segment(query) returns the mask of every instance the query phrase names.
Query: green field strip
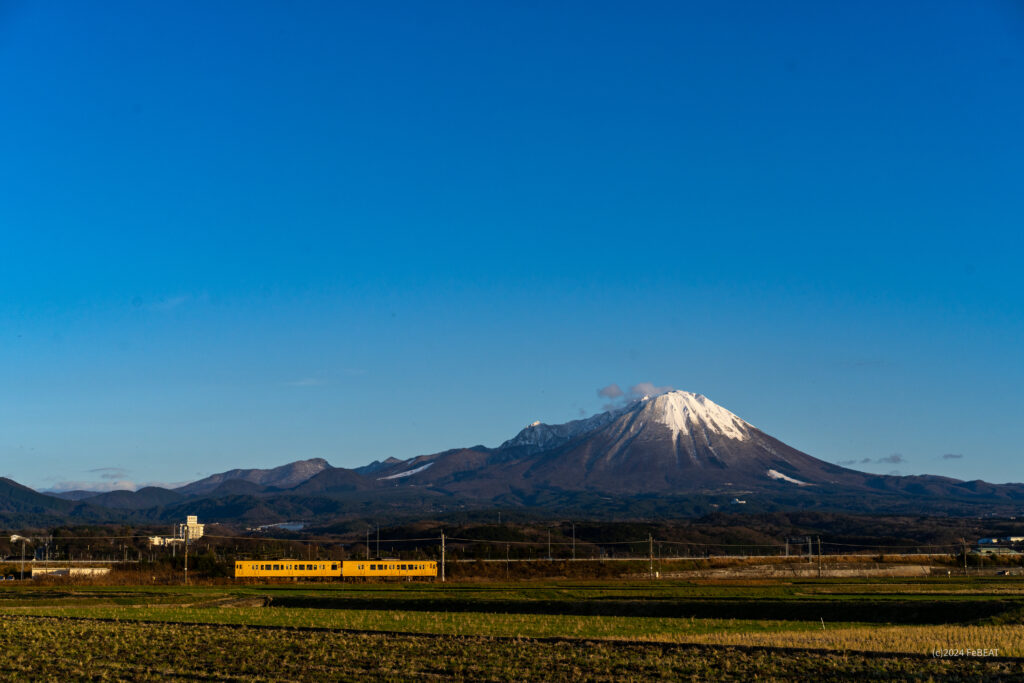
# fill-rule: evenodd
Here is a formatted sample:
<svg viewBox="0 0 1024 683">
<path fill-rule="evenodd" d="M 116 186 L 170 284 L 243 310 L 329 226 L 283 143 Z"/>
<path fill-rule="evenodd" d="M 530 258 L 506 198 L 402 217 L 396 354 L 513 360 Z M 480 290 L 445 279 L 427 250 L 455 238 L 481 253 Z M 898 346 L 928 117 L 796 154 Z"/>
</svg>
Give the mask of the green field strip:
<svg viewBox="0 0 1024 683">
<path fill-rule="evenodd" d="M 119 607 L 44 607 L 13 610 L 1 609 L 0 616 L 67 617 L 110 620 L 279 627 L 284 628 L 321 628 L 360 631 L 412 633 L 475 636 L 545 638 L 552 637 L 673 641 L 696 635 L 727 632 L 762 633 L 773 632 L 794 632 L 819 629 L 821 624 L 809 622 L 721 619 L 695 619 L 519 614 L 498 614 L 482 612 L 437 612 L 378 610 L 333 610 L 290 608 L 241 608 Z M 847 628 L 867 625 L 849 623 L 841 626 Z"/>
</svg>

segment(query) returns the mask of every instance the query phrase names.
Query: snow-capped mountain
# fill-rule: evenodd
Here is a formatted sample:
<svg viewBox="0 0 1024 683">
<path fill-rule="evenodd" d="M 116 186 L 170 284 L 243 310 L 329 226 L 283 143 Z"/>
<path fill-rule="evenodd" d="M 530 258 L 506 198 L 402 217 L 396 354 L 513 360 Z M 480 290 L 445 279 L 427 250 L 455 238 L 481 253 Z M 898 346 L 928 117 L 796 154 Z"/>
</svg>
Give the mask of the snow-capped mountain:
<svg viewBox="0 0 1024 683">
<path fill-rule="evenodd" d="M 533 423 L 497 447 L 473 446 L 402 460 L 391 458 L 355 469 L 337 468 L 320 459 L 300 461 L 269 470 L 231 470 L 171 491 L 160 489 L 114 492 L 78 504 L 54 498 L 49 519 L 61 514 L 90 519 L 112 519 L 128 515 L 140 520 L 173 519 L 196 512 L 215 521 L 234 519 L 276 521 L 376 514 L 430 514 L 495 506 L 543 509 L 558 514 L 571 509 L 580 514 L 643 516 L 687 514 L 742 500 L 761 510 L 803 508 L 968 514 L 997 510 L 1002 514 L 1018 514 L 1024 502 L 1024 485 L 969 482 L 927 475 L 899 477 L 868 474 L 830 464 L 790 447 L 702 395 L 683 391 L 673 391 L 637 400 L 618 409 L 562 424 Z M 25 498 L 25 491 L 8 487 L 11 496 Z"/>
<path fill-rule="evenodd" d="M 580 495 L 630 507 L 630 500 L 679 500 L 688 496 L 718 497 L 726 502 L 740 496 L 767 505 L 853 509 L 959 509 L 964 505 L 1024 503 L 1024 486 L 987 484 L 926 475 L 902 477 L 868 474 L 822 461 L 785 444 L 702 395 L 683 391 L 673 391 L 640 399 L 620 409 L 560 425 L 533 424 L 497 448 L 474 447 L 412 458 L 374 472 L 377 486 L 414 487 L 465 500 L 491 503 L 533 505 L 540 501 L 580 500 Z"/>
<path fill-rule="evenodd" d="M 843 478 L 848 471 L 808 456 L 765 434 L 752 425 L 702 395 L 681 391 L 674 391 L 640 400 L 612 418 L 608 423 L 576 438 L 531 465 L 524 473 L 551 486 L 629 493 L 671 493 L 720 490 L 728 488 L 774 487 L 798 481 L 802 484 L 832 484 Z"/>
<path fill-rule="evenodd" d="M 708 492 L 758 488 L 809 488 L 863 480 L 866 475 L 815 459 L 773 438 L 703 395 L 680 390 L 640 399 L 620 409 L 559 425 L 534 423 L 495 449 L 474 448 L 415 458 L 375 472 L 378 481 L 400 481 L 407 485 L 431 485 L 462 494 L 487 496 L 504 492 L 549 489 L 631 494 Z"/>
</svg>

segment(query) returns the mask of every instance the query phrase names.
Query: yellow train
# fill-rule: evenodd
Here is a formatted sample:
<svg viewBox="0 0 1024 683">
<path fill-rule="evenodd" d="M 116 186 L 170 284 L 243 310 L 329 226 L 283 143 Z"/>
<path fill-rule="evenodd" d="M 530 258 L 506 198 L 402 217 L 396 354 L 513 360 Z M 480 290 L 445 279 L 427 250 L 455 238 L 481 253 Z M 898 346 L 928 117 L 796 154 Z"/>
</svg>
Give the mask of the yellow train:
<svg viewBox="0 0 1024 683">
<path fill-rule="evenodd" d="M 286 559 L 272 560 L 244 560 L 235 562 L 234 578 L 340 578 L 363 577 L 437 577 L 437 561 L 386 559 L 375 560 L 338 561 Z"/>
</svg>

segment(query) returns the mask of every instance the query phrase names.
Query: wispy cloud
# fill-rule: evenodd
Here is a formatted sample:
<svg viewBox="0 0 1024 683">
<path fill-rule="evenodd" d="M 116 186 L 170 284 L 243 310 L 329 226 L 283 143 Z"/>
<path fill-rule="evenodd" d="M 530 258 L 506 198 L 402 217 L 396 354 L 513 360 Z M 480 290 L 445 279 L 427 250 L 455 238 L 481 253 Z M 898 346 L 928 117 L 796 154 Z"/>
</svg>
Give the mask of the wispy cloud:
<svg viewBox="0 0 1024 683">
<path fill-rule="evenodd" d="M 64 491 L 81 490 L 99 492 L 106 492 L 118 490 L 135 490 L 140 487 L 133 481 L 129 480 L 107 480 L 103 481 L 85 480 L 67 480 L 56 482 L 49 490 L 61 492 Z"/>
<path fill-rule="evenodd" d="M 110 481 L 125 480 L 129 476 L 130 471 L 121 467 L 101 467 L 88 470 L 89 473 L 98 475 L 101 479 Z"/>
<path fill-rule="evenodd" d="M 838 461 L 835 463 L 842 466 L 857 465 L 880 464 L 899 464 L 908 462 L 901 453 L 892 453 L 890 455 L 875 459 L 867 457 L 860 459 L 853 459 Z"/>
<path fill-rule="evenodd" d="M 326 380 L 320 378 L 310 377 L 306 377 L 284 383 L 288 386 L 297 387 L 304 387 L 321 386 L 326 384 Z"/>
<path fill-rule="evenodd" d="M 612 399 L 604 405 L 604 410 L 614 410 L 646 396 L 651 396 L 674 390 L 672 386 L 658 386 L 651 382 L 640 382 L 630 387 L 628 391 L 624 391 L 617 383 L 613 383 L 597 390 L 598 397 Z"/>
<path fill-rule="evenodd" d="M 964 455 L 962 454 L 949 453 L 941 455 L 941 459 L 946 460 L 963 459 Z"/>
<path fill-rule="evenodd" d="M 657 386 L 650 382 L 641 382 L 630 387 L 630 397 L 635 399 L 645 396 L 651 396 L 671 391 L 675 388 L 671 386 Z"/>
<path fill-rule="evenodd" d="M 58 492 L 81 490 L 102 493 L 121 490 L 135 491 L 141 488 L 147 487 L 176 488 L 189 483 L 185 481 L 179 482 L 168 482 L 154 481 L 138 482 L 128 479 L 99 481 L 91 480 L 70 480 L 58 481 L 46 490 Z"/>
</svg>

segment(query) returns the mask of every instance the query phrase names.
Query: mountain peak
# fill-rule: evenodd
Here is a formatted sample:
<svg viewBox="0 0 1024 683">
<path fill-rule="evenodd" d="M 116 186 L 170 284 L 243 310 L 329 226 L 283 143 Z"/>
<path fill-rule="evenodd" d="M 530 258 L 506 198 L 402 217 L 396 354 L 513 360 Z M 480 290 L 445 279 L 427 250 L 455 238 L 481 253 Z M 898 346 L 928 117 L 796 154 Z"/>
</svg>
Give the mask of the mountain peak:
<svg viewBox="0 0 1024 683">
<path fill-rule="evenodd" d="M 739 440 L 747 440 L 751 438 L 750 430 L 755 428 L 731 412 L 715 403 L 701 394 L 677 390 L 641 399 L 635 409 L 641 418 L 664 425 L 672 431 L 673 438 L 677 438 L 679 434 L 690 435 L 696 430 L 711 430 L 726 437 Z"/>
<path fill-rule="evenodd" d="M 180 493 L 191 495 L 204 494 L 214 490 L 224 482 L 230 480 L 240 480 L 263 486 L 275 486 L 279 488 L 291 488 L 311 478 L 324 470 L 331 469 L 330 464 L 322 458 L 295 461 L 272 469 L 238 469 L 216 474 L 175 489 Z"/>
</svg>

